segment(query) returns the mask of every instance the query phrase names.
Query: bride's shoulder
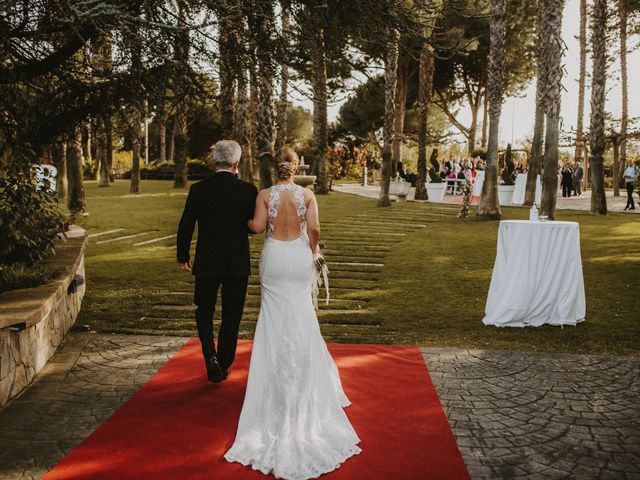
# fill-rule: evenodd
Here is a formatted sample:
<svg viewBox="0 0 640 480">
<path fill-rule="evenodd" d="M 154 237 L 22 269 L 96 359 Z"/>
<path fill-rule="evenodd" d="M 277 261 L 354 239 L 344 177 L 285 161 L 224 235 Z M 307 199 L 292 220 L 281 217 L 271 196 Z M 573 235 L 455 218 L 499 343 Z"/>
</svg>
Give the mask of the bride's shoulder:
<svg viewBox="0 0 640 480">
<path fill-rule="evenodd" d="M 315 196 L 314 191 L 308 188 L 304 188 L 302 189 L 303 193 L 305 202 L 307 204 L 314 199 L 315 199 Z"/>
</svg>

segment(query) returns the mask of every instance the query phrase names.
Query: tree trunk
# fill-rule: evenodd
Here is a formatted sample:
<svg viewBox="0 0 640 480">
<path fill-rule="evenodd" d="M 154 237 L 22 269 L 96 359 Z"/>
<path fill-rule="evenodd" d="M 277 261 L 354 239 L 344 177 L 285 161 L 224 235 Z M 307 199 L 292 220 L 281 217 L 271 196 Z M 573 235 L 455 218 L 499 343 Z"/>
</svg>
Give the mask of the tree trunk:
<svg viewBox="0 0 640 480">
<path fill-rule="evenodd" d="M 168 116 L 169 115 L 168 111 L 163 110 L 160 114 L 158 118 L 159 128 L 159 159 L 160 163 L 164 163 L 167 159 L 166 150 L 167 147 L 166 142 L 166 136 Z"/>
<path fill-rule="evenodd" d="M 427 200 L 428 198 L 426 187 L 427 173 L 427 137 L 428 117 L 430 105 L 434 71 L 434 62 L 435 60 L 433 48 L 428 42 L 424 42 L 420 52 L 419 65 L 419 89 L 418 93 L 419 111 L 418 154 L 417 177 L 415 195 L 415 200 Z"/>
<path fill-rule="evenodd" d="M 627 11 L 626 4 L 627 0 L 618 0 L 618 8 L 620 39 L 620 56 L 622 109 L 621 107 L 621 131 L 619 169 L 618 175 L 614 176 L 613 183 L 615 188 L 614 192 L 614 196 L 619 196 L 619 191 L 618 186 L 623 177 L 623 173 L 627 162 L 627 151 L 626 147 L 627 141 L 626 137 L 628 129 L 628 83 L 627 60 Z"/>
<path fill-rule="evenodd" d="M 624 164 L 620 164 L 621 144 L 620 136 L 616 133 L 614 133 L 611 138 L 611 141 L 613 149 L 612 174 L 612 178 L 613 196 L 620 196 L 619 177 L 620 170 L 624 171 Z"/>
<path fill-rule="evenodd" d="M 490 50 L 488 70 L 489 105 L 489 131 L 487 157 L 487 162 L 483 187 L 482 196 L 477 209 L 477 217 L 487 219 L 501 219 L 501 212 L 498 199 L 497 165 L 498 161 L 498 144 L 499 124 L 504 91 L 504 74 L 506 30 L 506 0 L 491 0 L 490 32 Z"/>
<path fill-rule="evenodd" d="M 140 157 L 141 155 L 141 143 L 140 141 L 141 133 L 140 129 L 141 119 L 140 111 L 137 105 L 133 105 L 133 109 L 131 130 L 132 142 L 132 163 L 130 187 L 130 193 L 139 193 L 140 189 L 141 171 L 140 173 L 141 165 Z"/>
<path fill-rule="evenodd" d="M 259 169 L 257 154 L 258 154 L 257 132 L 258 128 L 258 116 L 257 116 L 259 100 L 258 83 L 256 69 L 256 62 L 252 61 L 250 64 L 249 77 L 249 91 L 250 121 L 251 149 L 253 162 L 252 169 L 254 173 L 254 184 L 260 184 Z"/>
<path fill-rule="evenodd" d="M 114 181 L 113 166 L 112 130 L 111 117 L 111 113 L 107 110 L 96 117 L 97 157 L 97 165 L 98 187 L 108 187 Z M 95 49 L 93 57 L 93 62 L 96 73 L 101 79 L 107 79 L 111 77 L 113 68 L 112 53 L 112 36 L 110 32 L 102 32 L 95 43 Z"/>
<path fill-rule="evenodd" d="M 574 160 L 577 162 L 583 160 L 582 155 L 582 145 L 584 141 L 583 134 L 584 103 L 585 97 L 586 75 L 587 39 L 586 31 L 587 19 L 587 0 L 580 0 L 580 29 L 579 38 L 580 50 L 579 73 L 578 110 L 576 131 Z"/>
<path fill-rule="evenodd" d="M 188 148 L 188 140 L 187 117 L 186 107 L 182 101 L 177 107 L 175 131 L 175 157 L 174 161 L 175 165 L 174 184 L 174 188 L 186 188 L 188 180 L 188 170 L 187 166 Z"/>
<path fill-rule="evenodd" d="M 56 187 L 56 191 L 60 199 L 66 199 L 68 196 L 67 162 L 67 143 L 64 141 L 55 141 L 52 145 L 51 149 L 52 161 L 57 170 Z"/>
<path fill-rule="evenodd" d="M 488 109 L 488 104 L 487 100 L 488 96 L 488 91 L 485 84 L 484 90 L 483 101 L 483 119 L 482 123 L 481 144 L 481 148 L 484 149 L 486 148 L 487 137 Z"/>
<path fill-rule="evenodd" d="M 542 32 L 547 40 L 547 44 L 545 60 L 545 73 L 547 78 L 545 104 L 546 112 L 544 167 L 542 185 L 541 213 L 547 215 L 550 220 L 554 221 L 558 188 L 559 128 L 562 80 L 563 67 L 561 63 L 562 59 L 563 43 L 561 34 L 564 0 L 548 0 Z"/>
<path fill-rule="evenodd" d="M 250 183 L 253 183 L 253 165 L 251 137 L 251 123 L 252 125 L 250 102 L 247 92 L 248 85 L 246 68 L 241 68 L 238 76 L 237 89 L 238 87 L 235 133 L 235 137 L 242 149 L 242 158 L 240 166 L 240 178 Z"/>
<path fill-rule="evenodd" d="M 534 132 L 532 144 L 531 155 L 528 166 L 527 177 L 525 192 L 524 206 L 532 206 L 535 202 L 535 196 L 537 184 L 537 177 L 540 173 L 540 169 L 542 153 L 542 144 L 544 128 L 544 108 L 537 99 L 536 104 L 534 126 Z M 541 90 L 540 82 L 545 80 L 538 78 L 537 92 Z"/>
<path fill-rule="evenodd" d="M 74 127 L 73 134 L 68 145 L 67 168 L 68 189 L 67 204 L 69 211 L 72 215 L 82 214 L 86 212 L 86 208 L 85 195 L 83 181 L 83 164 L 82 131 L 81 123 Z"/>
<path fill-rule="evenodd" d="M 236 80 L 234 70 L 235 57 L 238 51 L 234 28 L 231 24 L 234 18 L 227 12 L 221 16 L 219 31 L 219 53 L 220 99 L 221 131 L 223 139 L 232 139 L 234 131 L 236 108 Z"/>
<path fill-rule="evenodd" d="M 280 89 L 280 95 L 278 105 L 276 120 L 276 136 L 275 145 L 276 151 L 286 145 L 287 139 L 287 117 L 288 85 L 289 77 L 288 60 L 289 40 L 291 27 L 289 18 L 290 14 L 289 8 L 286 2 L 282 2 L 282 32 L 281 37 L 284 45 L 283 56 L 281 60 Z"/>
<path fill-rule="evenodd" d="M 260 9 L 256 15 L 258 19 L 259 41 L 256 47 L 258 100 L 257 111 L 257 126 L 256 131 L 257 157 L 261 165 L 260 172 L 260 180 L 261 188 L 269 188 L 273 183 L 271 163 L 274 153 L 275 134 L 274 129 L 274 113 L 273 96 L 275 71 L 274 70 L 271 46 L 274 29 L 274 16 L 271 3 L 260 3 Z"/>
<path fill-rule="evenodd" d="M 135 99 L 130 106 L 131 110 L 131 121 L 130 130 L 132 145 L 132 164 L 130 184 L 130 193 L 140 193 L 141 163 L 140 157 L 141 155 L 141 124 L 142 120 L 141 99 Z M 131 47 L 131 71 L 134 77 L 137 81 L 137 88 L 141 88 L 139 81 L 143 73 L 141 50 L 140 44 L 134 43 Z"/>
<path fill-rule="evenodd" d="M 96 179 L 97 169 L 93 168 L 92 163 L 93 163 L 92 148 L 92 122 L 91 118 L 87 118 L 85 125 L 86 132 L 85 147 L 84 160 L 86 164 L 90 166 L 91 170 L 91 179 Z"/>
<path fill-rule="evenodd" d="M 392 165 L 392 144 L 394 137 L 394 126 L 395 106 L 397 79 L 398 57 L 398 46 L 400 34 L 396 28 L 390 28 L 388 32 L 389 37 L 386 44 L 385 73 L 385 103 L 383 133 L 382 172 L 380 196 L 379 195 L 378 206 L 390 206 L 389 190 Z"/>
<path fill-rule="evenodd" d="M 187 172 L 188 141 L 187 118 L 187 110 L 186 99 L 182 98 L 177 104 L 174 126 L 175 157 L 174 158 L 175 167 L 174 180 L 174 188 L 186 188 L 188 183 Z M 188 67 L 189 51 L 190 46 L 189 31 L 186 24 L 186 11 L 187 7 L 184 1 L 178 1 L 178 24 L 179 30 L 176 35 L 175 53 L 174 54 L 176 62 L 183 71 L 186 71 Z"/>
<path fill-rule="evenodd" d="M 537 19 L 536 57 L 537 65 L 536 92 L 536 103 L 534 125 L 534 132 L 532 144 L 531 156 L 529 162 L 525 195 L 524 206 L 532 206 L 535 202 L 536 197 L 537 177 L 541 172 L 542 159 L 543 153 L 543 140 L 545 124 L 546 106 L 546 96 L 548 80 L 546 71 L 547 65 L 547 61 L 548 39 L 544 30 L 547 21 L 546 14 L 548 0 L 538 0 Z"/>
<path fill-rule="evenodd" d="M 612 171 L 613 195 L 616 196 L 620 196 L 619 180 L 619 171 L 622 170 L 624 172 L 625 165 L 620 163 L 621 158 L 621 151 L 622 143 L 619 135 L 615 134 L 611 137 L 612 148 L 613 152 Z"/>
<path fill-rule="evenodd" d="M 169 142 L 167 157 L 167 161 L 174 162 L 175 160 L 175 147 L 176 125 L 176 117 L 174 114 L 171 124 L 171 128 Z"/>
<path fill-rule="evenodd" d="M 402 161 L 402 150 L 404 139 L 404 126 L 407 96 L 407 90 L 411 69 L 412 57 L 404 48 L 399 54 L 397 74 L 397 80 L 394 119 L 394 135 L 392 145 L 392 159 L 391 176 L 395 177 L 398 171 L 398 163 Z"/>
<path fill-rule="evenodd" d="M 317 173 L 316 186 L 316 194 L 325 194 L 329 193 L 329 182 L 328 159 L 327 151 L 328 149 L 328 116 L 327 105 L 328 101 L 327 82 L 327 71 L 326 56 L 324 40 L 324 33 L 322 27 L 317 27 L 316 33 L 315 44 L 316 51 L 312 58 L 313 78 L 312 84 L 314 109 L 313 116 L 314 168 Z"/>
<path fill-rule="evenodd" d="M 468 153 L 469 155 L 475 150 L 478 122 L 477 122 L 479 110 L 479 101 L 477 105 L 470 104 L 471 117 L 471 123 L 469 128 L 468 145 Z"/>
<path fill-rule="evenodd" d="M 592 185 L 591 202 L 591 213 L 605 215 L 607 214 L 607 207 L 604 180 L 604 169 L 603 158 L 605 147 L 605 106 L 606 84 L 606 37 L 607 5 L 606 0 L 594 0 L 592 11 L 591 45 L 592 49 L 591 102 L 590 127 L 590 161 Z"/>
<path fill-rule="evenodd" d="M 109 173 L 108 156 L 109 154 L 106 124 L 107 120 L 106 121 L 107 114 L 102 114 L 102 115 L 98 117 L 97 133 L 98 131 L 97 157 L 98 167 L 97 165 L 98 175 L 98 187 L 110 187 Z"/>
</svg>

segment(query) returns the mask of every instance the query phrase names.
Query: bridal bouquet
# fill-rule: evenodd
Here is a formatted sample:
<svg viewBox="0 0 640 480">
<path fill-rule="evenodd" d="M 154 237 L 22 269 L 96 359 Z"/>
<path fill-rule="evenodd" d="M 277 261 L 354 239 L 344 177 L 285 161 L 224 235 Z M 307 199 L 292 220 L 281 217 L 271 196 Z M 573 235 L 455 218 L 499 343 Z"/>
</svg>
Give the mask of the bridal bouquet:
<svg viewBox="0 0 640 480">
<path fill-rule="evenodd" d="M 316 275 L 313 284 L 313 300 L 315 308 L 318 309 L 318 299 L 320 287 L 324 284 L 326 295 L 326 304 L 328 305 L 330 300 L 328 276 L 329 270 L 326 261 L 319 248 L 319 251 L 313 254 L 314 263 L 316 268 Z M 320 246 L 324 248 L 324 244 L 321 240 Z"/>
</svg>

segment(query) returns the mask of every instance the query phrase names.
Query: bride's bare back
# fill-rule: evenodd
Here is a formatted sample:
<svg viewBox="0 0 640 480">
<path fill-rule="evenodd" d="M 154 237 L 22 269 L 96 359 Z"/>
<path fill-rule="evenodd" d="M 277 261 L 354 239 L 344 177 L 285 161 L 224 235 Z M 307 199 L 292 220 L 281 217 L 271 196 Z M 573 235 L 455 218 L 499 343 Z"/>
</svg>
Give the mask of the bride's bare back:
<svg viewBox="0 0 640 480">
<path fill-rule="evenodd" d="M 317 205 L 315 197 L 311 191 L 290 182 L 279 183 L 268 189 L 262 190 L 257 198 L 254 218 L 250 224 L 250 228 L 257 234 L 267 228 L 267 237 L 283 241 L 289 241 L 294 240 L 305 234 L 308 235 L 311 248 L 316 251 L 320 232 Z"/>
</svg>

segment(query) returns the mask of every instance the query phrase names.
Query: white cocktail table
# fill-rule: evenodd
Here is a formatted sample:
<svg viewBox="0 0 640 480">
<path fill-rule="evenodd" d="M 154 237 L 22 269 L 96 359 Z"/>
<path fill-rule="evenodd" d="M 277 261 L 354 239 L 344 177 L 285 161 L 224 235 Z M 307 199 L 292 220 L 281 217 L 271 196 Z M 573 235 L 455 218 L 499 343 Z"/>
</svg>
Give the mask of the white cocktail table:
<svg viewBox="0 0 640 480">
<path fill-rule="evenodd" d="M 580 250 L 579 223 L 558 221 L 540 222 L 509 220 L 500 222 L 495 263 L 485 309 L 484 325 L 517 327 L 549 325 L 575 325 L 585 319 L 585 293 Z"/>
</svg>

